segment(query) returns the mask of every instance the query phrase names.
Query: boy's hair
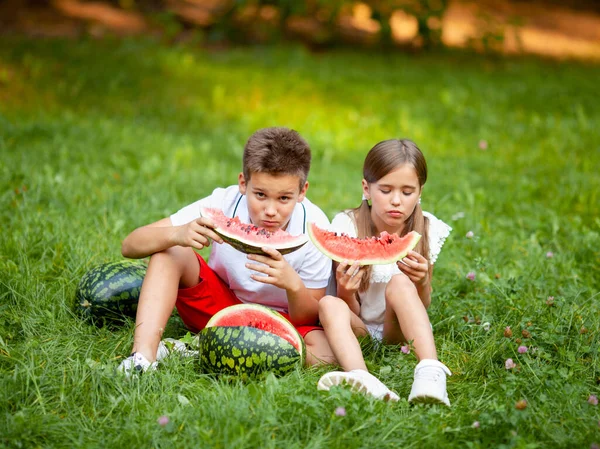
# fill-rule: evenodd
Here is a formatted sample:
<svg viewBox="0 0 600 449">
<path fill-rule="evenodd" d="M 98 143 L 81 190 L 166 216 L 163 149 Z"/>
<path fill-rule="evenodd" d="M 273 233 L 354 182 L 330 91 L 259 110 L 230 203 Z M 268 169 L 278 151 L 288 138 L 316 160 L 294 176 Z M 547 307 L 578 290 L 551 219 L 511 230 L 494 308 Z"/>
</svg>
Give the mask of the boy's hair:
<svg viewBox="0 0 600 449">
<path fill-rule="evenodd" d="M 380 179 L 404 164 L 410 164 L 415 170 L 421 190 L 427 179 L 427 165 L 423 154 L 413 141 L 406 139 L 390 139 L 378 143 L 367 154 L 363 167 L 363 178 L 370 184 L 376 182 Z M 410 217 L 406 221 L 402 236 L 413 230 L 419 232 L 422 237 L 414 250 L 419 253 L 429 261 L 429 248 L 428 231 L 429 225 L 428 220 L 423 214 L 420 204 L 417 204 Z M 352 210 L 357 224 L 357 233 L 359 238 L 374 236 L 376 232 L 376 228 L 371 218 L 370 207 L 367 200 L 363 200 L 360 206 Z M 371 267 L 368 268 L 360 284 L 359 291 L 364 292 L 369 286 Z"/>
<path fill-rule="evenodd" d="M 243 157 L 243 172 L 246 183 L 250 180 L 252 173 L 266 173 L 272 175 L 293 175 L 299 177 L 301 190 L 306 182 L 310 168 L 311 158 L 311 151 L 308 144 L 297 131 L 283 127 L 271 127 L 261 129 L 252 134 L 245 145 Z"/>
</svg>

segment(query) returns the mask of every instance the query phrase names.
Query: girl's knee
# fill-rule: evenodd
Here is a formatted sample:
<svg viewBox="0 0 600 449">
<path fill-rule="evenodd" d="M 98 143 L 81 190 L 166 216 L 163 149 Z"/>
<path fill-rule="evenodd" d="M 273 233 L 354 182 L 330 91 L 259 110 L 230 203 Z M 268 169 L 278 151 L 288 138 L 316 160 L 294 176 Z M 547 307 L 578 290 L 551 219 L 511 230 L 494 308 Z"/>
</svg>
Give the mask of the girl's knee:
<svg viewBox="0 0 600 449">
<path fill-rule="evenodd" d="M 331 349 L 324 333 L 322 330 L 315 330 L 310 332 L 304 337 L 306 348 L 306 365 L 310 366 L 322 364 L 329 364 L 336 363 L 335 357 Z"/>
<path fill-rule="evenodd" d="M 418 293 L 414 284 L 406 275 L 402 274 L 393 275 L 388 283 L 385 291 L 386 301 L 395 300 L 410 299 L 413 297 L 419 298 Z"/>
<path fill-rule="evenodd" d="M 324 297 L 319 300 L 319 318 L 322 323 L 328 321 L 331 317 L 338 316 L 344 313 L 347 309 L 349 312 L 349 306 L 341 299 L 330 295 Z"/>
</svg>

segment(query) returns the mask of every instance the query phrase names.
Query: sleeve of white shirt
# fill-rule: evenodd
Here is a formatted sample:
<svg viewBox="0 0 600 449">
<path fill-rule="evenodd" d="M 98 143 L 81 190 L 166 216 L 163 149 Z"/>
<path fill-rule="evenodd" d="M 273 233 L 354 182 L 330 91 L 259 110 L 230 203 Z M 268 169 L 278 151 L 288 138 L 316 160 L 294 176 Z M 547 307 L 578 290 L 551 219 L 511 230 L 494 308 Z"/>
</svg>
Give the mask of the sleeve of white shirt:
<svg viewBox="0 0 600 449">
<path fill-rule="evenodd" d="M 452 230 L 452 228 L 444 222 L 436 217 L 432 214 L 424 211 L 423 215 L 427 217 L 429 221 L 429 231 L 430 261 L 432 265 L 435 263 L 447 238 Z"/>
<path fill-rule="evenodd" d="M 225 198 L 231 188 L 218 188 L 213 191 L 211 195 L 186 206 L 170 216 L 171 220 L 173 226 L 179 226 L 184 225 L 200 217 L 200 209 L 204 207 L 215 208 L 221 209 L 223 206 Z"/>
<path fill-rule="evenodd" d="M 309 245 L 302 265 L 298 272 L 306 288 L 313 289 L 319 289 L 327 286 L 331 274 L 332 266 L 332 261 L 322 253 L 310 241 L 306 244 Z M 329 220 L 325 214 L 317 207 L 311 204 L 307 206 L 307 222 L 313 222 L 321 228 L 328 229 L 329 225 Z"/>
<path fill-rule="evenodd" d="M 341 212 L 337 214 L 332 221 L 329 230 L 333 232 L 344 233 L 351 237 L 356 237 L 357 233 L 356 226 L 353 219 L 349 216 L 353 212 L 347 211 L 349 212 Z"/>
</svg>

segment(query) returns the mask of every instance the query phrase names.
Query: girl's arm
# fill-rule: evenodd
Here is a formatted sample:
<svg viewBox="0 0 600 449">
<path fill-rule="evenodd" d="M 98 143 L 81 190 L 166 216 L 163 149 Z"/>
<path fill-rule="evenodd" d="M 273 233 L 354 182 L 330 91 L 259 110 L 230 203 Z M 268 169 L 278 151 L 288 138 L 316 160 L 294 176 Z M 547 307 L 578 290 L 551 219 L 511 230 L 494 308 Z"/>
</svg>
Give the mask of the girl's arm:
<svg viewBox="0 0 600 449">
<path fill-rule="evenodd" d="M 405 274 L 406 274 L 416 287 L 420 298 L 425 308 L 428 308 L 431 302 L 431 290 L 432 292 L 431 282 L 433 270 L 433 265 L 424 257 L 420 254 L 411 250 L 407 256 L 397 263 L 398 268 Z"/>
<path fill-rule="evenodd" d="M 336 275 L 337 291 L 337 296 L 349 305 L 350 310 L 358 316 L 360 313 L 360 305 L 357 295 L 361 280 L 364 275 L 365 271 L 361 269 L 357 263 L 350 265 L 346 262 L 338 263 L 334 261 L 334 271 Z"/>
<path fill-rule="evenodd" d="M 428 274 L 423 280 L 423 282 L 416 282 L 415 285 L 417 289 L 418 294 L 422 302 L 426 309 L 430 306 L 431 302 L 431 296 L 432 288 L 431 283 L 433 271 L 433 265 L 430 265 L 429 269 Z"/>
</svg>

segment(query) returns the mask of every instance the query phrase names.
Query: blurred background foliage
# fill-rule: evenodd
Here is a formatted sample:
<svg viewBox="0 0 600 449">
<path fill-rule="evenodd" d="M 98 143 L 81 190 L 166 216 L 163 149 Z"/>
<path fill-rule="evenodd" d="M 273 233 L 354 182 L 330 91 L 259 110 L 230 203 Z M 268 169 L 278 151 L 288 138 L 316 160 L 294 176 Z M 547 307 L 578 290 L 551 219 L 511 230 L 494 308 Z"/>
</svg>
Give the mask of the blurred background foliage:
<svg viewBox="0 0 600 449">
<path fill-rule="evenodd" d="M 24 31 L 37 36 L 59 35 L 103 37 L 107 34 L 158 34 L 168 42 L 191 41 L 207 45 L 270 44 L 282 41 L 299 41 L 316 51 L 342 46 L 422 51 L 447 46 L 467 47 L 478 52 L 509 53 L 533 52 L 552 55 L 556 53 L 600 58 L 600 2 L 589 0 L 572 0 L 566 3 L 554 0 L 308 0 L 4 0 L 0 5 L 0 32 Z"/>
</svg>

